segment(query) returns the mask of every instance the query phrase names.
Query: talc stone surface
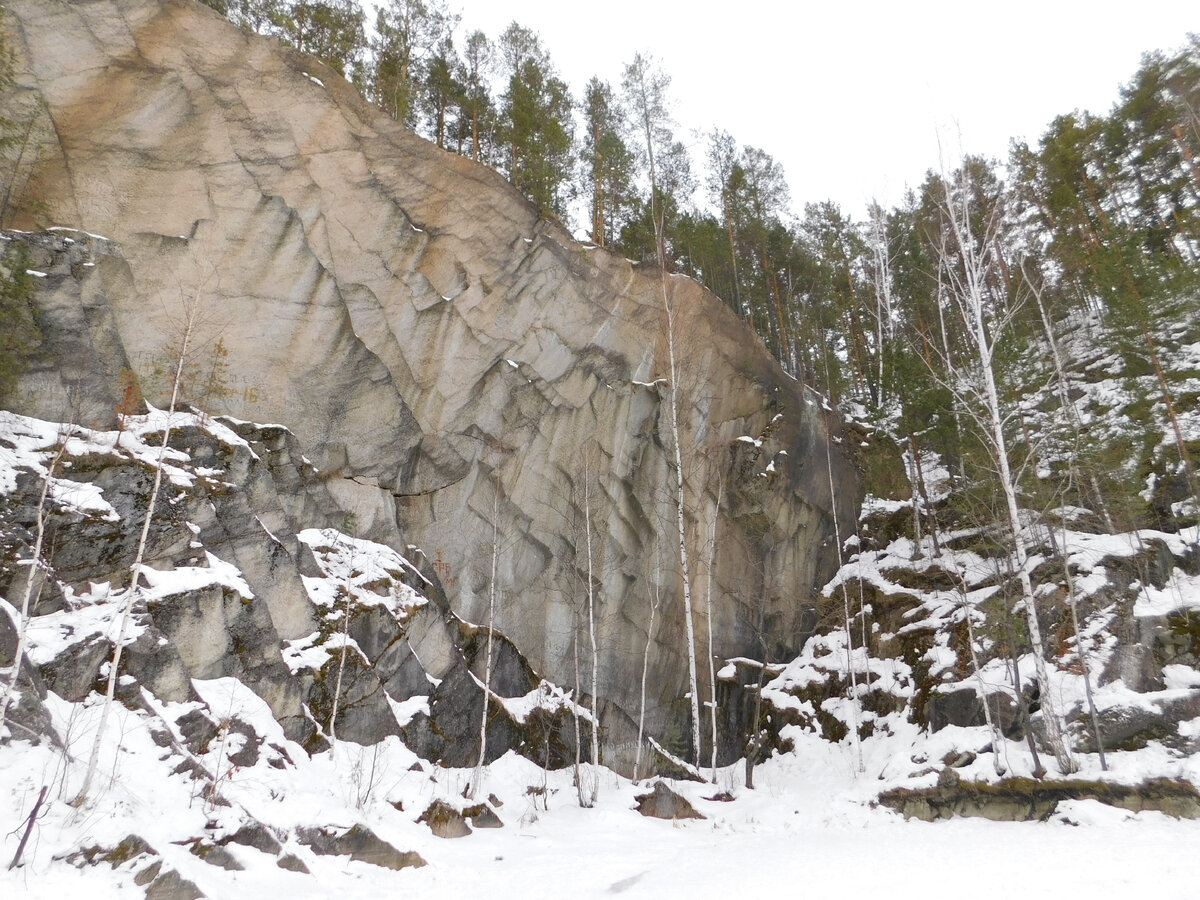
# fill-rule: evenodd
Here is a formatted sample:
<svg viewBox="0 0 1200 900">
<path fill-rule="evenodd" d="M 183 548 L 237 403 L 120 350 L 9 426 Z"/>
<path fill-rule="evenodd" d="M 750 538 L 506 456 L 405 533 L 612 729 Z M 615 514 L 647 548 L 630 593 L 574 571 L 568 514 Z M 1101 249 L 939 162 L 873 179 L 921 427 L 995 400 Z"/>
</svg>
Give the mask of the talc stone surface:
<svg viewBox="0 0 1200 900">
<path fill-rule="evenodd" d="M 165 369 L 178 340 L 184 298 L 201 308 L 186 398 L 211 412 L 288 426 L 362 536 L 421 549 L 457 613 L 476 623 L 486 618 L 495 519 L 497 540 L 496 623 L 541 673 L 572 684 L 572 651 L 585 593 L 583 521 L 590 505 L 601 695 L 635 717 L 653 596 L 660 598 L 650 639 L 650 727 L 679 718 L 687 679 L 682 593 L 679 586 L 664 289 L 673 303 L 688 527 L 704 683 L 708 539 L 721 488 L 712 581 L 714 654 L 782 657 L 805 639 L 804 609 L 835 564 L 829 465 L 846 536 L 857 483 L 815 395 L 784 375 L 761 344 L 720 301 L 687 277 L 666 278 L 571 238 L 488 168 L 437 148 L 382 114 L 322 64 L 268 39 L 241 31 L 193 0 L 7 0 L 17 57 L 17 87 L 5 102 L 11 115 L 36 117 L 17 226 L 57 224 L 104 237 L 74 236 L 97 248 L 93 265 L 77 267 L 41 298 L 60 358 L 27 378 L 22 412 L 51 418 L 62 409 L 68 383 L 83 382 L 90 420 L 111 419 L 122 367 L 135 371 L 151 401 L 166 405 Z M 609 735 L 609 760 L 626 751 Z"/>
</svg>

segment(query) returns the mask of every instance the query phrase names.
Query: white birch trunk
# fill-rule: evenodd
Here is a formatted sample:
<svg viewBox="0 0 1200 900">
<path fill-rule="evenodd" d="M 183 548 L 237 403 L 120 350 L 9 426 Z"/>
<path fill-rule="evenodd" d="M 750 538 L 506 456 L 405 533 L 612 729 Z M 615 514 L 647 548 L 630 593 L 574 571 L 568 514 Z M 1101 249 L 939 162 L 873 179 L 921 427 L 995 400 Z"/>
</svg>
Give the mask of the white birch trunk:
<svg viewBox="0 0 1200 900">
<path fill-rule="evenodd" d="M 1077 598 L 1067 552 L 1067 531 L 1065 519 L 1062 526 L 1063 532 L 1063 560 L 1064 572 L 1067 584 L 1067 594 L 1076 641 L 1076 651 L 1078 655 L 1083 676 L 1090 721 L 1102 771 L 1108 770 L 1102 735 L 1099 724 L 1098 715 L 1094 701 L 1091 676 L 1079 623 L 1077 604 Z"/>
<path fill-rule="evenodd" d="M 872 241 L 876 275 L 877 363 L 877 403 L 881 408 L 884 402 L 884 380 L 885 372 L 884 349 L 885 329 L 889 340 L 892 336 L 892 307 L 890 261 L 888 250 L 886 214 L 876 206 L 877 214 L 873 216 Z"/>
<path fill-rule="evenodd" d="M 21 606 L 19 610 L 18 637 L 12 672 L 0 695 L 0 735 L 4 734 L 10 700 L 16 688 L 26 647 L 30 605 L 39 569 L 45 571 L 49 569 L 42 560 L 42 550 L 44 541 L 46 506 L 49 488 L 66 447 L 67 435 L 63 433 L 59 447 L 47 468 L 36 509 L 35 541 L 22 594 Z"/>
<path fill-rule="evenodd" d="M 634 778 L 635 783 L 640 779 L 640 768 L 643 749 L 645 716 L 646 710 L 646 692 L 649 656 L 656 614 L 659 602 L 659 596 L 661 573 L 659 554 L 659 539 L 656 533 L 655 538 L 655 579 L 651 592 L 650 615 L 645 644 L 641 677 L 637 748 L 635 755 Z"/>
<path fill-rule="evenodd" d="M 861 773 L 865 770 L 859 730 L 858 696 L 856 668 L 853 661 L 852 630 L 849 595 L 843 578 L 841 585 L 844 607 L 844 621 L 846 641 L 846 662 L 850 691 L 851 731 L 855 756 L 856 770 Z M 835 543 L 840 570 L 844 565 L 842 542 L 837 516 L 835 488 L 832 474 L 832 462 L 830 446 L 832 435 L 826 441 L 827 471 L 830 494 L 830 502 L 835 534 Z"/>
<path fill-rule="evenodd" d="M 685 531 L 685 492 L 678 420 L 678 402 L 677 373 L 673 334 L 673 316 L 671 306 L 667 298 L 664 272 L 662 292 L 668 323 L 668 349 L 672 387 L 671 392 L 670 418 L 675 459 L 677 496 L 676 507 L 682 586 L 683 590 L 689 677 L 694 755 L 693 761 L 698 767 L 701 759 L 700 726 L 701 720 L 696 659 L 696 644 L 690 580 L 690 570 Z"/>
<path fill-rule="evenodd" d="M 131 581 L 120 612 L 120 628 L 110 661 L 105 695 L 100 722 L 93 740 L 83 784 L 71 802 L 71 806 L 81 806 L 87 799 L 97 767 L 100 750 L 114 698 L 119 666 L 126 641 L 134 604 L 140 592 L 140 579 L 149 532 L 161 486 L 165 454 L 169 444 L 170 424 L 178 402 L 186 356 L 198 316 L 198 304 L 194 298 L 186 305 L 184 326 L 179 354 L 172 381 L 171 394 L 151 491 L 134 561 L 131 567 Z"/>
<path fill-rule="evenodd" d="M 666 83 L 652 79 L 647 84 L 647 63 L 639 55 L 626 73 L 632 72 L 636 80 L 632 84 L 635 106 L 644 131 L 651 184 L 651 212 L 658 256 L 661 296 L 666 318 L 671 389 L 670 420 L 675 455 L 677 499 L 676 508 L 679 539 L 679 554 L 685 611 L 686 641 L 688 655 L 694 761 L 698 767 L 701 753 L 700 740 L 701 720 L 696 659 L 696 647 L 689 563 L 685 533 L 685 495 L 678 415 L 677 361 L 674 343 L 674 322 L 672 306 L 668 295 L 663 222 L 663 211 L 657 205 L 657 173 L 654 149 L 654 130 L 666 119 L 661 92 Z"/>
<path fill-rule="evenodd" d="M 981 702 L 983 706 L 986 725 L 992 737 L 993 753 L 993 767 L 997 776 L 1003 776 L 1006 770 L 1001 758 L 1001 749 L 1003 745 L 1003 736 L 995 722 L 987 698 L 986 685 L 983 678 L 976 648 L 975 635 L 970 606 L 967 604 L 965 587 L 960 587 L 962 599 L 962 610 L 968 633 L 968 643 L 974 672 L 978 686 Z"/>
<path fill-rule="evenodd" d="M 588 793 L 585 788 L 583 778 L 582 759 L 582 743 L 579 725 L 579 684 L 580 680 L 578 647 L 579 639 L 579 630 L 577 626 L 572 640 L 573 654 L 574 677 L 576 688 L 576 694 L 574 706 L 575 712 L 575 747 L 574 776 L 579 804 L 581 808 L 587 808 L 591 806 Z"/>
<path fill-rule="evenodd" d="M 1083 675 L 1090 720 L 1102 770 L 1107 771 L 1107 763 L 1092 691 L 1091 677 L 1079 624 L 1074 580 L 1070 568 L 1068 549 L 1068 534 L 1064 518 L 1062 525 L 1062 550 L 1064 573 L 1067 584 L 1067 594 L 1076 641 L 1076 647 Z M 1022 272 L 1035 300 L 1054 364 L 1057 390 L 1061 408 L 1069 417 L 1077 437 L 1080 432 L 1082 424 L 1077 408 L 1070 398 L 1063 357 L 1040 291 L 1033 283 L 1022 265 Z M 1115 533 L 1116 529 L 1095 475 L 1091 475 L 1089 480 L 1109 533 Z M 1071 460 L 1072 477 L 1077 478 L 1076 460 L 1073 454 Z"/>
<path fill-rule="evenodd" d="M 1028 569 L 1028 556 L 1024 542 L 1015 482 L 1008 457 L 1007 441 L 1003 427 L 1002 407 L 994 371 L 994 345 L 987 330 L 984 286 L 986 242 L 977 247 L 971 234 L 965 194 L 962 210 L 958 210 L 947 186 L 947 202 L 951 225 L 962 256 L 963 274 L 957 297 L 979 365 L 979 373 L 983 383 L 982 399 L 986 408 L 986 437 L 991 447 L 1004 500 L 1007 522 L 1013 541 L 1014 561 L 1025 611 L 1039 689 L 1047 740 L 1064 774 L 1074 771 L 1075 767 L 1066 745 L 1049 678 L 1033 588 Z"/>
<path fill-rule="evenodd" d="M 713 648 L 712 586 L 716 549 L 716 534 L 723 491 L 723 479 L 718 476 L 718 492 L 710 529 L 708 556 L 706 567 L 706 587 L 705 614 L 707 625 L 707 635 L 710 688 L 710 698 L 708 704 L 710 712 L 711 734 L 711 781 L 716 784 L 717 752 L 717 708 L 715 662 Z"/>
<path fill-rule="evenodd" d="M 908 458 L 903 459 L 911 490 L 916 553 L 917 558 L 923 557 L 923 534 L 921 520 L 921 503 L 922 495 L 919 489 L 917 474 L 916 446 L 910 437 L 910 452 L 912 456 L 911 465 Z"/>
<path fill-rule="evenodd" d="M 336 753 L 337 738 L 336 733 L 336 721 L 339 708 L 348 641 L 348 629 L 351 610 L 351 596 L 347 591 L 342 632 L 342 644 L 340 650 L 339 660 L 328 729 L 331 743 L 331 752 Z"/>
<path fill-rule="evenodd" d="M 943 290 L 942 275 L 939 266 L 937 297 L 937 306 L 941 339 L 948 380 L 951 385 L 956 384 L 958 379 L 956 368 L 951 354 L 942 300 Z M 955 432 L 959 447 L 959 473 L 965 479 L 966 473 L 963 453 L 965 448 L 964 431 L 962 420 L 961 401 L 957 391 L 951 391 L 951 404 L 955 427 Z M 941 251 L 945 253 L 944 246 Z"/>
<path fill-rule="evenodd" d="M 591 762 L 593 769 L 590 804 L 594 805 L 598 797 L 599 774 L 597 768 L 599 764 L 599 750 L 598 683 L 598 655 L 595 628 L 592 535 L 590 521 L 590 476 L 589 467 L 585 462 L 585 483 L 584 487 L 587 564 L 587 592 L 588 624 L 592 661 L 591 671 L 592 701 Z"/>
<path fill-rule="evenodd" d="M 498 521 L 499 513 L 499 482 L 497 477 L 493 508 L 493 534 L 491 564 L 491 574 L 489 585 L 487 628 L 488 635 L 486 647 L 485 668 L 485 675 L 483 687 L 483 707 L 480 726 L 480 752 L 469 791 L 469 799 L 476 799 L 480 793 L 486 756 L 487 724 L 490 703 L 494 625 L 497 569 L 499 550 Z"/>
</svg>

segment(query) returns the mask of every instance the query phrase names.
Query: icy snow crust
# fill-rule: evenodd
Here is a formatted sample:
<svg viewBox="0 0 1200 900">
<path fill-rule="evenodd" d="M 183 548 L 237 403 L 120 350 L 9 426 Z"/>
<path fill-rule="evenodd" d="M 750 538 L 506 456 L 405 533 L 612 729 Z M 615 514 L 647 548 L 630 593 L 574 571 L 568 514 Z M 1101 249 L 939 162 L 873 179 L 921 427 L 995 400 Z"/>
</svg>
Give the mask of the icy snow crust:
<svg viewBox="0 0 1200 900">
<path fill-rule="evenodd" d="M 99 782 L 84 808 L 70 807 L 101 712 L 101 696 L 70 704 L 50 692 L 45 702 L 64 747 L 15 741 L 0 747 L 0 827 L 7 864 L 39 789 L 50 790 L 20 869 L 0 872 L 0 897 L 144 897 L 135 876 L 156 859 L 213 899 L 283 892 L 295 900 L 336 896 L 472 896 L 484 885 L 491 899 L 543 896 L 736 897 L 760 891 L 786 896 L 883 895 L 894 900 L 969 893 L 972 898 L 1011 898 L 1014 877 L 1028 878 L 1037 895 L 1194 897 L 1199 823 L 1113 809 L 1091 801 L 1063 803 L 1048 822 L 1011 824 L 965 819 L 931 825 L 908 821 L 873 802 L 889 786 L 931 786 L 934 764 L 947 752 L 987 745 L 985 729 L 949 728 L 925 734 L 902 713 L 865 717 L 875 732 L 861 743 L 862 771 L 851 739 L 831 744 L 808 725 L 787 725 L 781 735 L 794 746 L 756 766 L 757 791 L 745 790 L 742 763 L 718 770 L 715 784 L 672 783 L 707 819 L 679 823 L 647 819 L 634 813 L 635 797 L 647 789 L 600 767 L 597 807 L 578 808 L 570 769 L 550 773 L 511 753 L 486 769 L 483 796 L 494 795 L 504 828 L 479 830 L 463 840 L 441 840 L 417 820 L 434 799 L 462 809 L 471 770 L 442 769 L 419 759 L 394 736 L 371 748 L 343 741 L 313 757 L 287 738 L 263 701 L 235 679 L 193 680 L 199 702 L 163 703 L 142 688 L 140 705 L 115 704 L 100 757 Z M 394 550 L 329 529 L 300 532 L 322 573 L 303 582 L 314 606 L 335 618 L 344 602 L 382 605 L 401 619 L 428 601 L 408 584 L 421 583 L 413 566 Z M 153 465 L 166 415 L 155 410 L 116 433 L 97 433 L 0 413 L 0 492 L 11 493 L 19 473 L 43 478 L 60 439 L 69 443 L 62 466 L 74 455 L 110 452 Z M 855 669 L 862 691 L 866 675 L 904 697 L 912 693 L 912 676 L 899 661 L 868 659 L 859 647 L 848 660 L 843 635 L 814 637 L 797 660 L 768 667 L 767 701 L 804 719 L 818 710 L 792 693 L 798 687 Z M 68 611 L 37 618 L 30 632 L 32 661 L 51 659 L 85 633 L 110 635 L 121 595 L 104 583 L 68 593 Z M 965 591 L 924 591 L 902 628 L 938 630 L 989 598 L 992 563 L 961 551 L 946 561 L 964 575 Z M 319 856 L 298 840 L 298 828 L 317 826 L 341 832 L 360 824 L 399 849 L 417 851 L 429 865 L 396 872 L 343 856 Z M 830 597 L 859 577 L 886 592 L 914 592 L 889 580 L 889 569 L 932 566 L 903 538 L 881 550 L 857 553 L 824 590 Z M 283 870 L 274 855 L 232 842 L 224 847 L 242 869 L 218 869 L 190 851 L 197 838 L 216 844 L 250 821 L 262 823 L 312 874 Z M 234 565 L 206 552 L 205 565 L 145 573 L 149 592 L 162 596 L 218 584 L 249 598 L 250 590 Z M 1153 745 L 1139 752 L 1110 754 L 1112 778 L 1133 783 L 1154 774 L 1200 781 L 1200 764 Z M 1134 538 L 1073 534 L 1079 586 L 1098 588 L 1104 563 L 1137 552 Z M 63 858 L 85 846 L 115 847 L 133 833 L 146 839 L 159 854 L 120 864 L 70 865 Z M 1148 612 L 1200 605 L 1200 580 L 1177 572 L 1164 589 L 1143 592 Z M 116 515 L 99 490 L 86 491 L 64 476 L 53 483 L 52 503 L 103 518 Z M 318 668 L 345 639 L 335 630 L 285 648 L 292 668 Z M 519 721 L 537 707 L 572 706 L 571 694 L 545 682 L 524 698 L 496 698 Z M 200 755 L 188 750 L 177 720 L 199 709 L 221 724 L 219 734 Z M 1167 666 L 1167 690 L 1140 698 L 1149 704 L 1194 687 L 1195 670 Z M 184 487 L 199 477 L 184 454 L 169 450 L 164 461 L 173 484 Z M 196 425 L 230 443 L 242 440 L 219 423 L 177 413 L 170 426 Z M 1085 651 L 1098 667 L 1110 650 L 1102 633 L 1090 622 Z M 1078 676 L 1055 674 L 1065 704 L 1082 702 Z M 424 697 L 391 705 L 400 723 L 429 710 Z M 995 779 L 987 753 L 959 772 L 964 779 Z M 998 866 L 998 856 L 1020 860 L 1022 876 L 978 877 Z M 1098 702 L 1130 704 L 1130 693 L 1119 682 L 1100 689 Z M 1001 747 L 1010 773 L 1028 772 L 1024 748 Z M 848 700 L 825 700 L 822 711 L 849 723 Z M 1196 536 L 1143 532 L 1142 540 L 1163 540 L 1172 549 Z M 953 654 L 944 642 L 935 644 L 933 666 L 949 667 Z M 726 660 L 719 677 L 731 679 L 752 660 Z M 1082 755 L 1080 779 L 1100 776 L 1094 759 Z M 1008 683 L 1003 667 L 992 667 L 984 678 L 998 687 Z M 937 843 L 936 875 L 922 863 Z M 719 790 L 731 792 L 735 802 L 708 800 Z M 256 740 L 258 759 L 247 763 L 244 751 Z"/>
</svg>

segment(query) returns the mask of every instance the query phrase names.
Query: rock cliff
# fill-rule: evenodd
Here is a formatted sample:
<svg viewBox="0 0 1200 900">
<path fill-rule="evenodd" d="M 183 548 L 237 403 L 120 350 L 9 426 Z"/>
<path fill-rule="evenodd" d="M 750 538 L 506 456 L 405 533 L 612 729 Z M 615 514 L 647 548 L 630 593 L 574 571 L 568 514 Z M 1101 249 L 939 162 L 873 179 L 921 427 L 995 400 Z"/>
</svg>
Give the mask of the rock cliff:
<svg viewBox="0 0 1200 900">
<path fill-rule="evenodd" d="M 486 618 L 493 536 L 498 535 L 497 624 L 537 670 L 558 683 L 573 684 L 573 649 L 586 587 L 585 518 L 597 534 L 592 570 L 599 622 L 600 684 L 610 762 L 619 763 L 638 704 L 638 680 L 654 597 L 662 597 L 651 635 L 651 727 L 683 721 L 686 683 L 682 601 L 674 560 L 673 460 L 661 278 L 607 252 L 573 240 L 490 170 L 436 148 L 366 104 L 345 81 L 311 58 L 237 29 L 194 0 L 7 0 L 17 53 L 17 81 L 5 108 L 35 124 L 18 172 L 24 199 L 8 213 L 18 227 L 62 225 L 86 253 L 51 247 L 39 294 L 44 350 L 22 384 L 16 411 L 58 421 L 73 400 L 81 423 L 110 428 L 131 372 L 150 401 L 165 405 L 164 365 L 178 341 L 182 303 L 199 304 L 198 352 L 188 360 L 188 400 L 212 413 L 287 426 L 320 483 L 295 499 L 320 513 L 286 517 L 296 528 L 351 518 L 357 535 L 400 549 L 419 546 L 455 614 L 477 624 Z M 722 657 L 794 654 L 811 630 L 814 589 L 835 567 L 832 510 L 849 522 L 856 488 L 853 469 L 829 434 L 830 420 L 721 303 L 688 278 L 668 278 L 681 364 L 678 392 L 695 588 L 706 596 L 711 557 L 713 653 Z M 271 628 L 286 642 L 310 631 L 293 565 L 288 576 L 260 576 L 275 587 Z M 716 553 L 707 552 L 715 515 Z"/>
</svg>

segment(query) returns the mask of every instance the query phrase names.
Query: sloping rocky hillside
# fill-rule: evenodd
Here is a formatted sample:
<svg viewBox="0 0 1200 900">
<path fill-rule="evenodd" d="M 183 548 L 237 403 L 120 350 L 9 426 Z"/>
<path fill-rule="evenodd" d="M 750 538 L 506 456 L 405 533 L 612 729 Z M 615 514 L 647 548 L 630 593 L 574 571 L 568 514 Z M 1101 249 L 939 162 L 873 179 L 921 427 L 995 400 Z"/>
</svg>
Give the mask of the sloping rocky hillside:
<svg viewBox="0 0 1200 900">
<path fill-rule="evenodd" d="M 655 590 L 662 598 L 651 635 L 650 716 L 654 729 L 683 721 L 686 680 L 681 593 L 672 562 L 657 562 L 655 535 L 669 530 L 675 518 L 662 280 L 619 257 L 574 241 L 489 170 L 435 148 L 371 108 L 345 82 L 307 57 L 239 30 L 191 0 L 16 0 L 8 5 L 17 50 L 17 88 L 5 101 L 33 123 L 28 197 L 17 224 L 70 227 L 40 249 L 43 351 L 21 384 L 14 409 L 28 415 L 111 428 L 132 384 L 163 408 L 186 304 L 200 309 L 183 399 L 208 412 L 287 426 L 321 485 L 321 510 L 330 522 L 352 515 L 357 535 L 396 548 L 421 547 L 456 614 L 476 624 L 485 620 L 493 523 L 500 538 L 496 622 L 537 670 L 562 683 L 574 681 L 572 658 L 583 598 L 585 494 L 598 541 L 592 568 L 599 623 L 600 695 L 611 704 L 610 751 L 631 754 L 641 662 Z M 675 311 L 687 520 L 695 560 L 717 520 L 712 631 L 716 655 L 751 653 L 765 628 L 780 652 L 796 652 L 804 640 L 810 590 L 834 569 L 832 509 L 849 525 L 856 477 L 837 447 L 827 453 L 829 421 L 723 306 L 688 278 L 664 282 Z M 282 640 L 304 636 L 299 618 L 276 624 Z"/>
</svg>

